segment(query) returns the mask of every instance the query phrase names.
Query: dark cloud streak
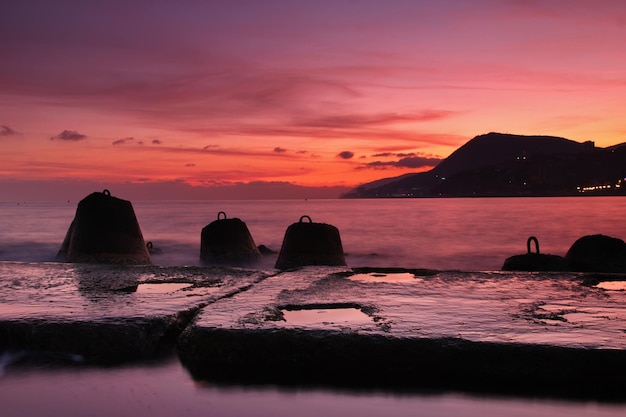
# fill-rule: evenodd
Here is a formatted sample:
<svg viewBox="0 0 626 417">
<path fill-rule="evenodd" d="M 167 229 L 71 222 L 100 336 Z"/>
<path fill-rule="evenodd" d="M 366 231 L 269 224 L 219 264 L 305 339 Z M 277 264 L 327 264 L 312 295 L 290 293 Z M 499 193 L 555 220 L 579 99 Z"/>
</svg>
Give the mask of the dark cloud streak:
<svg viewBox="0 0 626 417">
<path fill-rule="evenodd" d="M 84 140 L 88 137 L 85 135 L 81 134 L 76 131 L 65 130 L 63 131 L 57 135 L 50 138 L 52 140 L 73 141 L 79 141 Z"/>
<path fill-rule="evenodd" d="M 11 136 L 16 135 L 19 133 L 5 125 L 0 125 L 0 136 Z"/>
<path fill-rule="evenodd" d="M 129 137 L 127 138 L 119 139 L 112 142 L 113 145 L 122 145 L 133 141 L 134 139 L 133 137 Z"/>
<path fill-rule="evenodd" d="M 454 115 L 454 112 L 448 111 L 428 110 L 413 114 L 384 113 L 372 114 L 355 114 L 331 115 L 314 118 L 306 120 L 298 119 L 294 121 L 294 126 L 332 128 L 353 128 L 376 125 L 384 125 L 397 123 L 420 122 L 424 122 L 442 119 Z"/>
<path fill-rule="evenodd" d="M 364 164 L 355 169 L 381 169 L 396 168 L 413 169 L 435 167 L 443 160 L 440 158 L 413 156 L 400 159 L 396 161 L 376 161 Z"/>
</svg>

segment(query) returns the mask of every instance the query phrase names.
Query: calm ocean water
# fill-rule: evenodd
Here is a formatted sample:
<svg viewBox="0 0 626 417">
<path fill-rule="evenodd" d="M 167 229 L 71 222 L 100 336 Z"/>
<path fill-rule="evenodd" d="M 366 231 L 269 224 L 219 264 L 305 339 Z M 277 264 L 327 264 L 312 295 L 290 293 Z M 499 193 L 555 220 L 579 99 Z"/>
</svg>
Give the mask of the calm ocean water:
<svg viewBox="0 0 626 417">
<path fill-rule="evenodd" d="M 153 256 L 153 264 L 168 266 L 199 265 L 200 234 L 202 227 L 215 220 L 218 212 L 224 211 L 229 218 L 238 217 L 246 223 L 257 245 L 263 244 L 279 252 L 286 228 L 306 214 L 315 222 L 332 224 L 339 229 L 348 265 L 352 267 L 371 266 L 472 270 L 499 270 L 506 257 L 526 252 L 526 239 L 532 235 L 538 237 L 542 253 L 564 255 L 577 238 L 589 234 L 601 233 L 626 240 L 626 197 L 581 197 L 574 198 L 385 199 L 369 200 L 198 201 L 132 202 L 145 240 L 162 250 L 161 254 Z M 0 260 L 39 261 L 53 261 L 75 213 L 77 202 L 29 203 L 0 203 Z M 262 267 L 273 267 L 275 257 L 264 260 Z"/>
</svg>

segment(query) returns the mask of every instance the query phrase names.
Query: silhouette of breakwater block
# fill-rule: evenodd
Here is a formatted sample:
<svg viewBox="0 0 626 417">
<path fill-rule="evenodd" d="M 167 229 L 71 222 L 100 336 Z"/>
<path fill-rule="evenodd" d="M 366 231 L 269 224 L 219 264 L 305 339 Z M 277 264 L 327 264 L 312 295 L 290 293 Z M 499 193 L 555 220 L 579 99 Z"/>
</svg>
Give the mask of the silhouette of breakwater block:
<svg viewBox="0 0 626 417">
<path fill-rule="evenodd" d="M 506 259 L 502 267 L 502 270 L 507 271 L 569 271 L 569 266 L 565 258 L 557 255 L 543 254 L 539 253 L 539 244 L 537 238 L 532 236 L 527 239 L 527 253 L 522 255 L 515 255 Z M 531 243 L 535 242 L 535 253 L 531 252 Z"/>
<path fill-rule="evenodd" d="M 70 262 L 85 263 L 96 263 L 137 265 L 150 264 L 150 256 L 144 240 L 131 203 L 127 201 L 111 196 L 107 189 L 102 192 L 95 192 L 89 195 L 79 202 L 74 218 L 57 255 L 57 259 Z"/>
<path fill-rule="evenodd" d="M 229 263 L 250 263 L 259 260 L 262 256 L 253 239 L 245 223 L 241 220 L 237 218 L 227 219 L 225 212 L 218 212 L 218 219 L 212 222 L 203 228 L 201 232 L 201 242 L 200 257 L 202 261 L 210 263 L 222 264 Z"/>
<path fill-rule="evenodd" d="M 599 234 L 584 236 L 578 239 L 569 249 L 565 257 L 574 271 L 587 272 L 626 272 L 626 244 L 623 240 Z"/>
<path fill-rule="evenodd" d="M 286 231 L 278 258 L 275 267 L 282 270 L 287 269 L 310 265 L 345 266 L 346 263 L 339 231 L 336 227 L 328 224 L 312 222 L 310 216 L 302 216 L 299 222 L 290 225 Z M 303 221 L 306 217 L 309 221 L 307 223 Z"/>
</svg>

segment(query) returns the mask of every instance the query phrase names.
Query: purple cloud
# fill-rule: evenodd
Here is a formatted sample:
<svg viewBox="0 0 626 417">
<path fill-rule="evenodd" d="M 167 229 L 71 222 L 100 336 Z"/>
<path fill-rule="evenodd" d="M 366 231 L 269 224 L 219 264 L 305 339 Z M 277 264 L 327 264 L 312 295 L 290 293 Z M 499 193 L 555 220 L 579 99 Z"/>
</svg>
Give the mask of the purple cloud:
<svg viewBox="0 0 626 417">
<path fill-rule="evenodd" d="M 286 149 L 279 147 L 275 147 L 274 150 L 274 152 L 278 153 L 282 153 L 287 152 L 287 149 Z"/>
<path fill-rule="evenodd" d="M 17 135 L 18 133 L 14 130 L 7 126 L 3 125 L 1 125 L 0 128 L 0 136 L 8 136 Z"/>
<path fill-rule="evenodd" d="M 383 152 L 381 153 L 373 154 L 372 157 L 384 157 L 382 158 L 389 157 L 394 157 L 403 158 L 419 156 L 414 152 L 404 153 L 400 152 L 396 153 L 392 152 Z"/>
<path fill-rule="evenodd" d="M 63 131 L 57 135 L 50 138 L 52 140 L 74 141 L 79 141 L 84 140 L 88 137 L 85 135 L 81 134 L 76 131 L 65 130 Z"/>
<path fill-rule="evenodd" d="M 132 137 L 126 137 L 128 138 L 119 139 L 112 142 L 113 145 L 121 145 L 125 144 L 134 140 L 134 138 Z"/>
<path fill-rule="evenodd" d="M 440 163 L 443 160 L 441 158 L 429 157 L 414 156 L 412 157 L 406 157 L 396 161 L 376 161 L 368 163 L 356 168 L 359 169 L 376 169 L 399 168 L 407 168 L 412 169 L 428 167 L 433 167 Z"/>
<path fill-rule="evenodd" d="M 344 151 L 340 153 L 337 156 L 343 159 L 350 159 L 354 157 L 354 153 L 350 151 Z"/>
<path fill-rule="evenodd" d="M 333 115 L 319 117 L 306 120 L 298 120 L 295 124 L 299 126 L 332 128 L 352 128 L 376 125 L 385 125 L 397 123 L 416 122 L 424 122 L 442 119 L 454 115 L 454 112 L 448 111 L 430 110 L 426 110 L 421 112 L 412 114 L 383 113 L 373 114 L 355 114 Z"/>
<path fill-rule="evenodd" d="M 158 139 L 154 139 L 150 142 L 153 144 L 158 145 L 162 144 L 162 141 Z"/>
</svg>

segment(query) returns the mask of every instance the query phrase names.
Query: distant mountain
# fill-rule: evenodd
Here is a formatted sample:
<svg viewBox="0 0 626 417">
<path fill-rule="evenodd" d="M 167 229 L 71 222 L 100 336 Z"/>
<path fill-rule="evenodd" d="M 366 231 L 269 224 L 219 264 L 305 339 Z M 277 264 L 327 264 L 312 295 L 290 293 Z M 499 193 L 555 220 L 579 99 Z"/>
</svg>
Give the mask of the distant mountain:
<svg viewBox="0 0 626 417">
<path fill-rule="evenodd" d="M 615 145 L 607 148 L 598 148 L 590 141 L 582 143 L 563 138 L 550 136 L 526 136 L 497 133 L 493 132 L 473 138 L 428 172 L 410 174 L 376 181 L 362 185 L 342 196 L 342 198 L 436 197 L 497 196 L 553 196 L 603 194 L 626 194 L 626 183 L 621 187 L 626 175 L 626 144 Z"/>
</svg>

